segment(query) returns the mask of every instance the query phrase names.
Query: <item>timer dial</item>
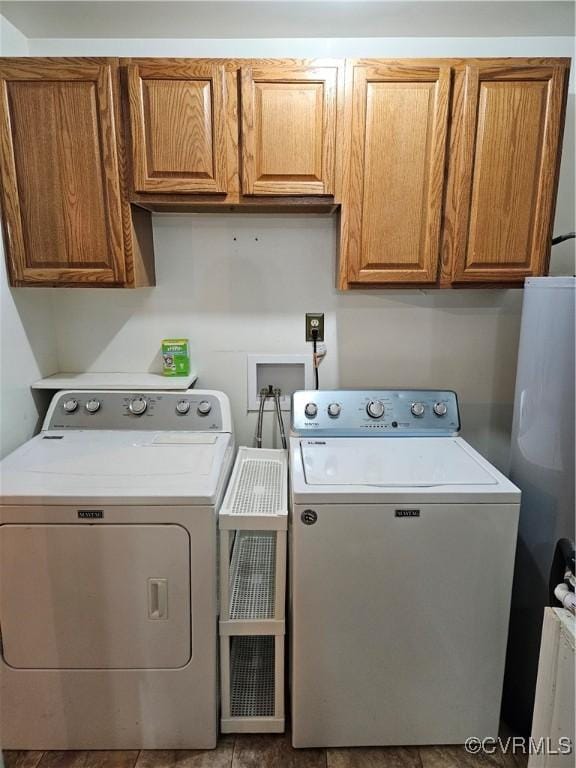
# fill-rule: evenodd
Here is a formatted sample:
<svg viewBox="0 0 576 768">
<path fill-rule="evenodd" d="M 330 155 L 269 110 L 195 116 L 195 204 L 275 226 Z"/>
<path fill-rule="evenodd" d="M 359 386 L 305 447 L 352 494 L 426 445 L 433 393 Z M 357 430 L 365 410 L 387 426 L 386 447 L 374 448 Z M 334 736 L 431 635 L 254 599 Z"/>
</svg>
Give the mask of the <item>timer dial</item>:
<svg viewBox="0 0 576 768">
<path fill-rule="evenodd" d="M 341 407 L 339 403 L 331 403 L 328 405 L 327 412 L 330 418 L 338 418 L 341 412 Z"/>
<path fill-rule="evenodd" d="M 379 400 L 373 400 L 375 401 L 370 401 L 366 407 L 367 414 L 372 418 L 377 419 L 382 417 L 384 413 L 385 409 L 384 404 Z"/>
<path fill-rule="evenodd" d="M 179 400 L 176 405 L 176 409 L 177 413 L 184 415 L 185 414 L 190 410 L 190 402 L 186 400 Z"/>
<path fill-rule="evenodd" d="M 72 413 L 77 410 L 78 406 L 78 402 L 76 399 L 72 398 L 68 400 L 66 400 L 63 404 L 63 408 L 66 413 Z"/>
<path fill-rule="evenodd" d="M 446 415 L 448 409 L 446 403 L 442 402 L 438 402 L 433 405 L 433 410 L 436 415 L 440 417 Z"/>
<path fill-rule="evenodd" d="M 129 409 L 132 414 L 137 415 L 142 415 L 146 411 L 148 404 L 145 398 L 141 397 L 136 397 L 130 401 L 129 405 Z"/>
<path fill-rule="evenodd" d="M 85 408 L 88 413 L 96 413 L 100 409 L 101 405 L 100 401 L 94 398 L 89 400 L 85 403 Z"/>
<path fill-rule="evenodd" d="M 200 415 L 205 416 L 209 414 L 210 412 L 212 407 L 210 402 L 206 401 L 201 401 L 198 406 L 197 410 Z"/>
<path fill-rule="evenodd" d="M 311 419 L 316 417 L 318 410 L 317 404 L 310 402 L 306 404 L 304 411 L 307 418 Z"/>
<path fill-rule="evenodd" d="M 421 402 L 414 402 L 411 406 L 411 413 L 416 417 L 422 417 L 425 412 L 425 405 Z"/>
</svg>

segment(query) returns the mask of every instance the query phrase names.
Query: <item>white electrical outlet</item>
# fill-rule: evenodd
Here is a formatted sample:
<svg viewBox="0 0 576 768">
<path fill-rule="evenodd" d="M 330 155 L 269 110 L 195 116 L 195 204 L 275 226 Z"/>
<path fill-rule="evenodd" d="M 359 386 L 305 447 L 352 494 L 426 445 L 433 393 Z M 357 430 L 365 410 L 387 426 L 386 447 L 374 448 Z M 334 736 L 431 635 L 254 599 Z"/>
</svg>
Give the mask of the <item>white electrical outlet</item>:
<svg viewBox="0 0 576 768">
<path fill-rule="evenodd" d="M 247 366 L 247 407 L 248 411 L 258 411 L 260 404 L 259 394 L 261 389 L 269 385 L 280 388 L 282 393 L 280 400 L 281 409 L 289 412 L 292 392 L 313 387 L 313 372 L 311 355 L 286 354 L 288 355 L 248 355 Z M 270 398 L 266 403 L 265 410 L 274 410 L 274 401 Z"/>
</svg>

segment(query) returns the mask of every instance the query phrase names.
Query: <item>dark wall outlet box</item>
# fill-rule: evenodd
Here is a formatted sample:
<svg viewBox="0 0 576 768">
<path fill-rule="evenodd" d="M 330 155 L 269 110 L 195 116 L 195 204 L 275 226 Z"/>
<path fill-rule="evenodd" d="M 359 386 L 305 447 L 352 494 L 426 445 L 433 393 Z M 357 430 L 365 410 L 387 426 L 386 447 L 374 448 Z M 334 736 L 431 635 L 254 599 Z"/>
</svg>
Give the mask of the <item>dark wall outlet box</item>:
<svg viewBox="0 0 576 768">
<path fill-rule="evenodd" d="M 311 343 L 314 339 L 312 331 L 316 329 L 317 333 L 316 340 L 321 342 L 324 341 L 324 313 L 306 313 L 306 341 Z"/>
</svg>

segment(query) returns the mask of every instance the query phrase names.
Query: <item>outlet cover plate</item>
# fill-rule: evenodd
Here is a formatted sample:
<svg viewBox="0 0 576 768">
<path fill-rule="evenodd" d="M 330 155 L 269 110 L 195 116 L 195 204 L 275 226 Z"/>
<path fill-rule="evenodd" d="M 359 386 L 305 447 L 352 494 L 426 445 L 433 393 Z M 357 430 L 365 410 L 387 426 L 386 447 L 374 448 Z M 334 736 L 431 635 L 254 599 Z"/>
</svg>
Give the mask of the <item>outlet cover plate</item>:
<svg viewBox="0 0 576 768">
<path fill-rule="evenodd" d="M 280 401 L 281 411 L 290 411 L 291 405 L 291 396 L 294 391 L 313 388 L 313 371 L 311 355 L 291 354 L 280 355 L 250 354 L 247 358 L 247 411 L 258 411 L 260 403 L 259 393 L 262 386 L 269 384 L 280 387 L 283 391 Z M 275 409 L 273 400 L 268 398 L 264 409 L 268 411 Z"/>
<path fill-rule="evenodd" d="M 306 313 L 306 341 L 309 342 L 315 341 L 312 335 L 312 330 L 315 329 L 318 331 L 317 342 L 324 342 L 324 313 Z"/>
</svg>

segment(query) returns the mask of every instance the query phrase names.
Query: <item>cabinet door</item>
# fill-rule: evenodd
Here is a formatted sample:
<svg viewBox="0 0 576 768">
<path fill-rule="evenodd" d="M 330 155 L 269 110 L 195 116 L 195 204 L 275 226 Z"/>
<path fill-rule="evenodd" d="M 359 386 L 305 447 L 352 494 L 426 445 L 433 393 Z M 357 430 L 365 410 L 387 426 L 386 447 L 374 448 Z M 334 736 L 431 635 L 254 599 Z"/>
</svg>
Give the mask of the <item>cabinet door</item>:
<svg viewBox="0 0 576 768">
<path fill-rule="evenodd" d="M 112 65 L 85 60 L 53 62 L 21 59 L 0 63 L 0 138 L 3 217 L 10 277 L 13 285 L 77 283 L 115 284 L 124 282 L 123 236 L 112 80 Z"/>
<path fill-rule="evenodd" d="M 457 137 L 454 144 L 456 170 L 453 175 L 455 211 L 452 269 L 452 280 L 456 282 L 476 281 L 521 282 L 526 276 L 546 274 L 548 265 L 564 104 L 565 68 L 558 66 L 515 65 L 486 62 L 471 64 L 465 68 L 461 112 L 456 118 Z"/>
<path fill-rule="evenodd" d="M 227 164 L 226 135 L 227 111 L 225 84 L 225 69 L 223 65 L 206 62 L 166 62 L 152 60 L 128 66 L 128 73 L 134 181 L 135 190 L 141 192 L 188 193 L 225 193 L 227 189 Z"/>
<path fill-rule="evenodd" d="M 245 195 L 334 195 L 336 157 L 338 92 L 342 80 L 340 66 L 289 66 L 267 62 L 261 66 L 243 67 L 241 75 L 242 127 L 242 190 Z"/>
<path fill-rule="evenodd" d="M 346 288 L 351 283 L 434 283 L 438 273 L 448 107 L 450 84 L 450 67 L 426 64 L 370 61 L 347 64 L 347 111 L 345 156 L 347 160 L 347 170 L 343 191 L 340 286 Z"/>
</svg>

